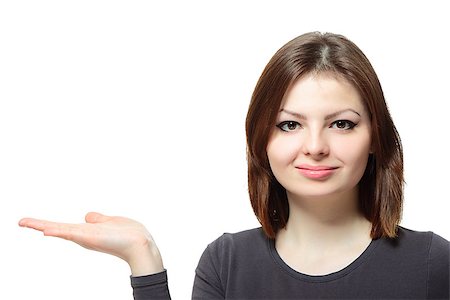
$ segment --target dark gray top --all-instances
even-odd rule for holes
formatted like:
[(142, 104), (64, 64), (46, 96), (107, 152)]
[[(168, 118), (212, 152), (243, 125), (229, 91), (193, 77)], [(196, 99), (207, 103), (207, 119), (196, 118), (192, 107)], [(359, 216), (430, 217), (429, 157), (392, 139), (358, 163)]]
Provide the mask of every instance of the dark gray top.
[[(447, 240), (431, 232), (418, 232), (399, 227), (398, 238), (392, 240), (383, 238), (372, 241), (366, 250), (352, 263), (340, 271), (322, 276), (312, 276), (300, 273), (289, 267), (280, 257), (275, 248), (274, 241), (266, 238), (261, 228), (254, 229), (232, 234), (225, 234), (209, 245), (204, 252), (197, 267), (192, 296), (193, 299), (315, 299), (320, 298), (343, 299), (349, 298), (358, 299), (449, 299), (449, 259), (450, 245)], [(131, 278), (135, 300), (154, 299), (170, 299), (166, 271), (158, 274)]]

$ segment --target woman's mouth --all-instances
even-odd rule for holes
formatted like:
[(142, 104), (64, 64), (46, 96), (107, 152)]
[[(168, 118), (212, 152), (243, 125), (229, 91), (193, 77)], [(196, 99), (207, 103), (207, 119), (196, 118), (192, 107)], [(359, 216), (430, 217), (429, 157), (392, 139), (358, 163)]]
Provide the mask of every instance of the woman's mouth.
[(317, 166), (305, 165), (301, 165), (296, 167), (302, 175), (308, 178), (318, 180), (322, 180), (327, 178), (334, 174), (338, 167), (326, 166)]

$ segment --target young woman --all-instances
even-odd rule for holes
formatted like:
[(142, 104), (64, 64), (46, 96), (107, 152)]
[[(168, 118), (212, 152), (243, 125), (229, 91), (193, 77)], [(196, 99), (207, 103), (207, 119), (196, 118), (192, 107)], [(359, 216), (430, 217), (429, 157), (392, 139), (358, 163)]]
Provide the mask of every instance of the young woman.
[[(401, 142), (386, 105), (380, 83), (369, 61), (357, 46), (343, 36), (313, 32), (302, 35), (284, 45), (272, 58), (261, 75), (253, 94), (246, 121), (249, 191), (251, 204), (262, 227), (234, 234), (224, 234), (206, 248), (197, 267), (192, 297), (196, 299), (227, 299), (376, 298), (380, 299), (403, 298), (449, 298), (449, 241), (433, 233), (412, 231), (399, 226), (403, 197), (403, 162)], [(20, 225), (42, 231), (46, 235), (67, 239), (89, 249), (108, 253), (124, 259), (130, 265), (135, 299), (170, 298), (166, 274), (159, 251), (150, 234), (140, 223), (130, 219), (89, 213), (84, 224), (64, 224), (28, 218), (20, 220)]]

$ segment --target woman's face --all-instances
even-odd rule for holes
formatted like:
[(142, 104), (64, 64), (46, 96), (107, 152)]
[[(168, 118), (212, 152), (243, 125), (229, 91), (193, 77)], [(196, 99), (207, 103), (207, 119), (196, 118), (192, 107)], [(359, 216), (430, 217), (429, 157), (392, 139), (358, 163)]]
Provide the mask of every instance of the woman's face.
[(353, 86), (344, 79), (328, 74), (306, 75), (298, 80), (288, 92), (286, 97), (282, 103), (277, 117), (276, 126), (271, 134), (267, 147), (267, 153), (271, 169), (277, 180), (286, 190), (288, 195), (299, 197), (315, 197), (336, 195), (348, 192), (354, 192), (365, 170), (371, 147), (371, 130), (369, 117), (358, 92)]

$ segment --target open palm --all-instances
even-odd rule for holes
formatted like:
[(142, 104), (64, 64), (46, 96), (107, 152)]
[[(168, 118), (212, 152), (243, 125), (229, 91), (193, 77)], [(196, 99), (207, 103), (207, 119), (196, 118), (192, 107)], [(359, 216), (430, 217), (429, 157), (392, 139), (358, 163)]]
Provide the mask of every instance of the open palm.
[(30, 218), (25, 218), (19, 221), (20, 226), (34, 229), (42, 232), (47, 236), (52, 236), (68, 240), (76, 243), (88, 249), (106, 253), (119, 257), (126, 261), (130, 266), (134, 275), (139, 275), (155, 273), (163, 270), (161, 257), (152, 237), (145, 227), (140, 223), (129, 218), (103, 215), (99, 213), (91, 212), (85, 216), (86, 223), (76, 224), (62, 223)]

